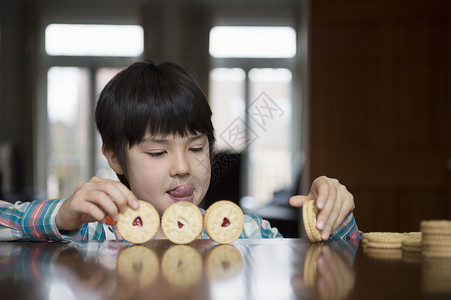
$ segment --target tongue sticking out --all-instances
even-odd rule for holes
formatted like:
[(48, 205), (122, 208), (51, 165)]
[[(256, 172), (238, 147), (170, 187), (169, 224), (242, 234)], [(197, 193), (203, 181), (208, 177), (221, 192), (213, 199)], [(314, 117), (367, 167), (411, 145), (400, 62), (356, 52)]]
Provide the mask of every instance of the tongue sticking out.
[(178, 198), (185, 197), (192, 195), (194, 191), (194, 187), (191, 185), (187, 185), (189, 184), (180, 186), (173, 190), (167, 192), (172, 196)]

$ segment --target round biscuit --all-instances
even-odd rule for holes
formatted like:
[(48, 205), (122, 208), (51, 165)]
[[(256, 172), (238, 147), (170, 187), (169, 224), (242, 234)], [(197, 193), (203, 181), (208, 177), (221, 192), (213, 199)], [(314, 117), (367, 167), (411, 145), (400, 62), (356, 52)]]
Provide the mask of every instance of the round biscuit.
[(391, 232), (373, 232), (367, 234), (367, 238), (369, 242), (376, 243), (384, 243), (382, 244), (390, 243), (401, 244), (401, 243), (404, 238), (404, 237), (401, 233)]
[(446, 233), (451, 234), (451, 220), (424, 220), (420, 222), (420, 226), (421, 232), (426, 233), (424, 232), (433, 233), (439, 233), (444, 234)]
[(423, 236), (423, 241), (443, 242), (451, 241), (451, 234), (447, 234), (429, 233), (424, 233)]
[(387, 260), (396, 259), (401, 259), (402, 257), (402, 250), (400, 249), (380, 248), (372, 248), (368, 247), (366, 252), (369, 257), (380, 259), (389, 259)]
[[(118, 231), (123, 238), (131, 243), (140, 244), (144, 243), (152, 239), (158, 231), (160, 224), (160, 217), (154, 206), (147, 202), (140, 200), (139, 203), (139, 208), (136, 210), (129, 207), (124, 212), (119, 214), (117, 225)], [(139, 218), (142, 222), (134, 222)]]
[(405, 238), (412, 239), (410, 238), (417, 239), (421, 239), (422, 237), (422, 232), (403, 232), (402, 234)]
[(422, 240), (420, 239), (409, 238), (402, 241), (402, 248), (404, 251), (413, 252), (421, 252), (422, 248)]
[(207, 235), (214, 241), (218, 243), (225, 244), (231, 243), (241, 236), (244, 225), (244, 215), (240, 207), (231, 201), (223, 200), (213, 203), (207, 210), (204, 220), (204, 225)]
[(321, 235), (319, 231), (316, 226), (316, 223), (317, 219), (316, 220), (317, 213), (316, 202), (313, 200), (309, 200), (304, 203), (302, 208), (303, 218), (304, 227), (309, 240), (312, 242), (317, 242), (321, 241)]
[(388, 243), (374, 242), (368, 241), (367, 246), (367, 247), (372, 248), (379, 248), (390, 249), (394, 249), (401, 248), (402, 246), (401, 242), (397, 243)]
[(170, 241), (176, 244), (187, 244), (195, 240), (201, 234), (203, 223), (203, 216), (198, 207), (194, 204), (190, 202), (184, 202), (180, 201), (173, 204), (166, 209), (162, 217), (161, 224), (163, 232)]
[(424, 239), (422, 242), (423, 245), (428, 246), (432, 246), (447, 247), (451, 249), (451, 240), (439, 239)]

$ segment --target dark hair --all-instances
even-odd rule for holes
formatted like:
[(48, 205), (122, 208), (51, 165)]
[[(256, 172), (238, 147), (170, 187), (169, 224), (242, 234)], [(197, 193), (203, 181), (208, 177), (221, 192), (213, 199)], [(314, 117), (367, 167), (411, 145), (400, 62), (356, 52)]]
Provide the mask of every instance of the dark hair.
[(213, 126), (211, 120), (212, 112), (205, 96), (195, 79), (179, 66), (172, 63), (157, 64), (151, 61), (136, 62), (118, 73), (114, 78), (109, 81), (100, 94), (95, 113), (95, 121), (105, 147), (114, 152), (120, 164), (124, 171), (124, 175), (118, 175), (119, 180), (129, 187), (126, 177), (127, 172), (126, 165), (126, 146), (130, 147), (141, 142), (147, 130), (153, 135), (161, 136), (176, 135), (184, 137), (190, 134), (205, 134), (208, 138), (211, 152), (215, 142)]

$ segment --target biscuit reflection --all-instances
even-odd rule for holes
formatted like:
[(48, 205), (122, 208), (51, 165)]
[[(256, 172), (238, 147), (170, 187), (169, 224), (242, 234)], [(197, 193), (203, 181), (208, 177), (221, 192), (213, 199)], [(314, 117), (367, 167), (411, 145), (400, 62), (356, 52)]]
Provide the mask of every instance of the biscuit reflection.
[(292, 277), (291, 283), (295, 292), (301, 296), (307, 289), (317, 294), (315, 298), (324, 299), (343, 299), (347, 297), (354, 286), (355, 282), (355, 272), (345, 254), (335, 250), (333, 246), (337, 246), (336, 244), (311, 244), (307, 252), (304, 263), (303, 276), (297, 274)]
[(323, 247), (319, 244), (311, 244), (307, 252), (305, 260), (304, 265), (303, 275), (305, 284), (307, 287), (314, 288), (317, 278), (317, 262), (321, 252), (321, 247)]
[(178, 287), (188, 287), (197, 283), (201, 278), (203, 270), (203, 266), (202, 257), (198, 251), (191, 246), (183, 245), (175, 245), (168, 249), (164, 254), (161, 262), (162, 272), (166, 280), (171, 284)]
[(238, 275), (242, 271), (243, 267), (243, 259), (240, 251), (236, 247), (226, 244), (228, 245), (220, 245), (216, 246), (209, 250), (206, 256), (205, 261), (205, 272), (209, 280), (221, 281), (230, 279)]
[(449, 296), (451, 293), (451, 259), (445, 258), (428, 257), (423, 260), (422, 265), (422, 287), (423, 291), (429, 294), (445, 296), (445, 295)]
[(133, 246), (126, 249), (120, 253), (117, 262), (117, 270), (121, 280), (134, 285), (138, 285), (138, 289), (142, 290), (152, 284), (158, 275), (159, 273), (159, 260), (154, 251), (144, 246)]

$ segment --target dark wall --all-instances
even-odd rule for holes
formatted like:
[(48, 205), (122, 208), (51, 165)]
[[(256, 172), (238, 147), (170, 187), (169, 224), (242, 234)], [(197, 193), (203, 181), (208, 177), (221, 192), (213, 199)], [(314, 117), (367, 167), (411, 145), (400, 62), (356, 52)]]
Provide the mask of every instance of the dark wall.
[(448, 162), (451, 157), (451, 91), (450, 87), (451, 45), (451, 2), (442, 0), (342, 1), (312, 0), (310, 4), (309, 55), (309, 124), (308, 155), (310, 180), (324, 174), (339, 178), (355, 196), (357, 221), (364, 231), (418, 231), (420, 220), (451, 218), (451, 170)]

